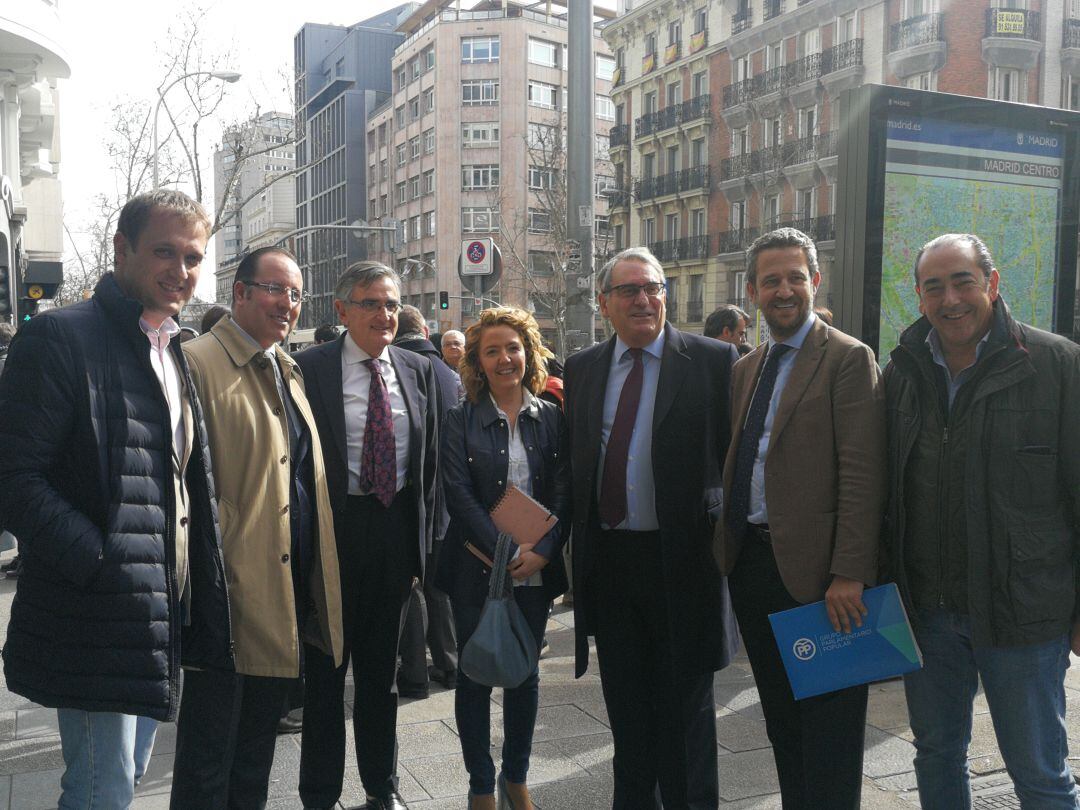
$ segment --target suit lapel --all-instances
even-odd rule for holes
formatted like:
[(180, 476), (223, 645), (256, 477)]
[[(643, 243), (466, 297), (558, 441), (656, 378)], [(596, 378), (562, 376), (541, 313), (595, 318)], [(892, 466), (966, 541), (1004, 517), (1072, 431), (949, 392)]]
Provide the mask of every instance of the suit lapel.
[(807, 335), (802, 347), (796, 356), (792, 370), (782, 394), (773, 423), (770, 441), (770, 448), (774, 446), (814, 376), (824, 356), (828, 337), (828, 327), (818, 319)]
[(595, 470), (597, 462), (602, 434), (603, 412), (606, 389), (615, 342), (615, 338), (611, 338), (584, 372), (587, 389), (584, 401), (586, 409), (585, 416), (585, 436), (588, 437), (590, 457), (586, 469)]
[(340, 454), (342, 463), (348, 468), (347, 436), (345, 426), (345, 420), (342, 372), (342, 348), (345, 335), (331, 344), (321, 353), (320, 360), (321, 367), (316, 375), (321, 398), (327, 413), (328, 421), (332, 432), (333, 444)]
[(653, 420), (653, 439), (654, 443), (658, 434), (658, 429), (671, 408), (682, 386), (683, 381), (692, 366), (692, 360), (686, 352), (686, 346), (681, 334), (669, 325), (665, 325), (665, 338), (655, 398)]
[(408, 415), (410, 430), (410, 469), (414, 457), (419, 458), (419, 451), (423, 445), (421, 439), (422, 432), (419, 403), (419, 389), (415, 370), (403, 361), (401, 353), (405, 351), (393, 346), (389, 346), (389, 356), (403, 394)]

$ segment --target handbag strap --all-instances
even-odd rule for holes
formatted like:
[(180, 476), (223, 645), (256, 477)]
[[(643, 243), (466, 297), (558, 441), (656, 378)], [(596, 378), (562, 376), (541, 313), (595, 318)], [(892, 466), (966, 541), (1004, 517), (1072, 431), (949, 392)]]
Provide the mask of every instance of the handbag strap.
[(501, 599), (508, 596), (512, 586), (511, 577), (507, 568), (515, 546), (512, 535), (500, 531), (498, 539), (492, 572), (490, 579), (488, 595), (488, 599)]

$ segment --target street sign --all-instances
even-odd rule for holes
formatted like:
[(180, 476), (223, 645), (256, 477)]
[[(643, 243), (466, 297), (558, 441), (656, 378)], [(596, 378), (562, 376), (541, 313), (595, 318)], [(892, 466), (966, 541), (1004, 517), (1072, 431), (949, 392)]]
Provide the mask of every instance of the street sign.
[(491, 238), (482, 238), (462, 241), (462, 266), (461, 275), (466, 276), (476, 275), (483, 276), (490, 275), (493, 271), (491, 243)]
[(41, 299), (44, 295), (44, 290), (42, 286), (37, 284), (28, 285), (27, 292), (27, 296), (32, 299), (36, 300)]

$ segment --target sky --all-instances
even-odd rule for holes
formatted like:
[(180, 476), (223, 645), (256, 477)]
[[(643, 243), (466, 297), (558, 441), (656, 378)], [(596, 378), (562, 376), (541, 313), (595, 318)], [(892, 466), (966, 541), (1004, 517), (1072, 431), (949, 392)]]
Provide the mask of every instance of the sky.
[[(272, 3), (265, 0), (68, 0), (60, 5), (72, 77), (60, 82), (61, 158), (60, 173), (64, 198), (65, 224), (76, 241), (84, 239), (96, 194), (115, 186), (105, 148), (109, 111), (118, 101), (134, 99), (156, 100), (156, 91), (165, 73), (161, 52), (181, 14), (191, 8), (205, 8), (204, 52), (230, 55), (226, 67), (244, 74), (237, 83), (226, 85), (226, 98), (219, 121), (207, 123), (212, 131), (202, 141), (204, 173), (211, 175), (203, 200), (212, 206), (212, 153), (222, 126), (244, 119), (256, 110), (291, 112), (292, 44), (295, 33), (307, 22), (351, 25), (401, 4), (401, 0), (306, 0), (302, 3)], [(195, 293), (206, 300), (214, 300), (213, 242)], [(175, 107), (180, 87), (167, 95), (170, 108), (182, 120), (182, 109)], [(163, 110), (158, 125), (162, 140), (170, 124)], [(614, 0), (597, 0), (598, 5), (614, 8)], [(71, 241), (65, 237), (66, 254), (73, 257)], [(473, 5), (474, 0), (463, 0), (464, 8)]]

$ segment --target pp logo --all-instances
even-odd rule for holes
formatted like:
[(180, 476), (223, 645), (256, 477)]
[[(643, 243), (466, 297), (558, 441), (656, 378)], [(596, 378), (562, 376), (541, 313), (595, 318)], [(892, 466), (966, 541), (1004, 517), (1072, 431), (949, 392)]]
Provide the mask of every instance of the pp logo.
[(796, 658), (801, 661), (807, 661), (813, 658), (816, 653), (816, 647), (813, 641), (807, 638), (800, 638), (793, 643), (793, 652)]
[(1021, 133), (1017, 133), (1016, 140), (1017, 140), (1017, 144), (1021, 146), (1024, 144), (1024, 135), (1021, 131)]

